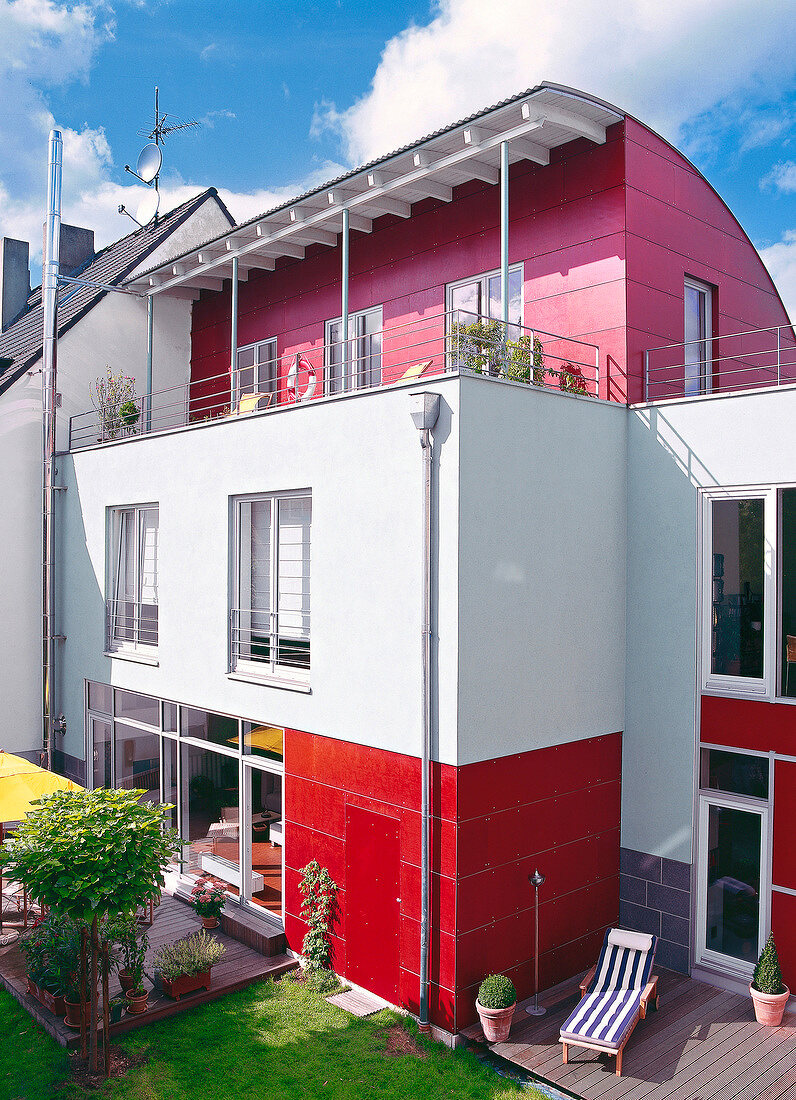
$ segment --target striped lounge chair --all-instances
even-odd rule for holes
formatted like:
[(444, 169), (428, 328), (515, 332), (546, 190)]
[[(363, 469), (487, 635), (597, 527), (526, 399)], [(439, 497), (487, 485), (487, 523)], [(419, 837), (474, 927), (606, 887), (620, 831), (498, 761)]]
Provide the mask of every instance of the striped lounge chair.
[(606, 931), (598, 962), (581, 982), (581, 1000), (560, 1029), (560, 1041), (563, 1045), (563, 1062), (568, 1063), (568, 1046), (579, 1046), (616, 1055), (616, 1074), (621, 1075), (623, 1049), (639, 1019), (645, 1018), (648, 1009), (658, 1007), (657, 976), (651, 976), (657, 940), (656, 936), (616, 929)]

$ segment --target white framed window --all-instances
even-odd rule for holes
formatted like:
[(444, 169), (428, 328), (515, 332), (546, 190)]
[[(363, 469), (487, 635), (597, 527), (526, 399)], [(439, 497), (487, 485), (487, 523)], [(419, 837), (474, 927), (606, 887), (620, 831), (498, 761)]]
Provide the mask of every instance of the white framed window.
[[(502, 276), (499, 269), (449, 284), (446, 288), (446, 309), (450, 324), (470, 324), (480, 320), (505, 320), (502, 316)], [(524, 267), (521, 263), (509, 267), (509, 338), (516, 339), (519, 335), (518, 331), (512, 331), (511, 326), (521, 326), (523, 322), (523, 289)]]
[(121, 652), (153, 654), (158, 644), (158, 545), (159, 511), (157, 503), (110, 509), (109, 518), (109, 585), (106, 608), (106, 644), (108, 652)]
[(276, 338), (238, 347), (236, 355), (236, 367), (232, 379), (231, 399), (233, 408), (237, 406), (243, 396), (251, 394), (272, 394), (271, 403), (275, 403), (277, 390), (277, 345)]
[(712, 387), (712, 377), (713, 287), (685, 275), (684, 280), (684, 394), (689, 395), (709, 393)]
[(311, 493), (307, 490), (238, 498), (233, 501), (233, 577), (230, 622), (230, 672), (302, 684), (308, 683), (310, 666), (310, 623)]
[(325, 360), (326, 394), (333, 394), (380, 385), (382, 380), (382, 343), (383, 309), (379, 306), (349, 315), (347, 342), (343, 340), (341, 317), (325, 322)]
[(773, 567), (776, 542), (776, 499), (771, 490), (726, 492), (704, 496), (703, 531), (703, 637), (702, 656), (704, 688), (729, 694), (769, 694), (771, 685), (773, 624), (776, 606)]

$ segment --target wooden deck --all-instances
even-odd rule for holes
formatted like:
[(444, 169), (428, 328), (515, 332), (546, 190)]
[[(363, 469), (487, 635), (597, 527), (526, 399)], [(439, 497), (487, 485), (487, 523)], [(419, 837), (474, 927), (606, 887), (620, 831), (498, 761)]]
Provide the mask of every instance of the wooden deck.
[[(217, 928), (213, 933), (227, 948), (224, 958), (212, 969), (212, 989), (184, 995), (179, 1002), (166, 997), (159, 988), (154, 988), (153, 955), (158, 948), (202, 927), (201, 920), (189, 905), (164, 893), (161, 905), (155, 908), (152, 927), (146, 928), (150, 942), (145, 971), (150, 992), (148, 1012), (139, 1016), (125, 1014), (120, 1022), (111, 1027), (112, 1036), (137, 1028), (215, 999), (267, 977), (276, 977), (298, 966), (294, 959), (284, 954), (268, 957)], [(15, 945), (0, 949), (0, 982), (62, 1046), (79, 1046), (79, 1035), (27, 994), (23, 957)], [(111, 980), (110, 992), (113, 997), (120, 992), (115, 974)]]
[[(796, 1012), (792, 1007), (779, 1028), (762, 1027), (756, 1023), (750, 999), (659, 968), (660, 1010), (639, 1023), (625, 1049), (622, 1077), (615, 1075), (615, 1059), (582, 1048), (570, 1047), (570, 1063), (564, 1066), (558, 1030), (578, 1000), (577, 978), (540, 995), (540, 1001), (548, 1010), (544, 1017), (530, 1017), (524, 1011), (525, 1001), (517, 1010), (508, 1042), (491, 1046), (492, 1052), (585, 1100), (787, 1100), (796, 1099)], [(463, 1033), (473, 1041), (484, 1040), (478, 1024)]]

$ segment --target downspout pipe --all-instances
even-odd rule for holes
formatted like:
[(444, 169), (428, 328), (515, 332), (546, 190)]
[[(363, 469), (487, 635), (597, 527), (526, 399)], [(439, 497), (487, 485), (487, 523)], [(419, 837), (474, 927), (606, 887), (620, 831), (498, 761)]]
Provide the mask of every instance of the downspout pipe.
[(431, 433), (439, 417), (440, 394), (423, 392), (410, 395), (412, 403), (411, 414), (415, 427), (419, 430), (423, 459), (422, 615), (421, 639), (422, 661), (421, 674), (422, 735), (421, 744), (421, 887), (419, 1024), (421, 1033), (429, 1034), (429, 941), (430, 919), (430, 762), (432, 750), (432, 709), (433, 689), (431, 651), (433, 634), (432, 601), (432, 527), (433, 443)]
[(509, 317), (509, 144), (506, 140), (500, 143), (500, 258), (501, 280), (501, 314), (503, 325), (502, 339), (504, 364), (504, 373), (507, 373), (506, 352)]
[(56, 670), (55, 663), (55, 533), (54, 529), (57, 365), (57, 290), (60, 261), (60, 238), (63, 141), (60, 129), (52, 129), (49, 138), (47, 205), (44, 261), (42, 285), (43, 309), (42, 394), (42, 646), (43, 668), (42, 688), (43, 716), (43, 748), (46, 765), (51, 771), (54, 726)]
[(146, 359), (146, 410), (145, 425), (147, 434), (151, 431), (152, 417), (153, 369), (154, 310), (154, 298), (150, 294), (147, 298), (147, 336)]
[(342, 351), (342, 371), (341, 390), (357, 389), (357, 379), (348, 379), (349, 361), (349, 291), (350, 269), (350, 215), (348, 207), (344, 207), (342, 211), (341, 256), (341, 329)]

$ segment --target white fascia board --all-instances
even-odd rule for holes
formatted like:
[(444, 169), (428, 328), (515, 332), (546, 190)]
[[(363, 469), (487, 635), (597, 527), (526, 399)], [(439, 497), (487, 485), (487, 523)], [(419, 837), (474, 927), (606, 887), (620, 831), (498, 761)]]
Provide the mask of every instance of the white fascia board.
[(566, 109), (550, 105), (537, 105), (527, 102), (522, 105), (522, 117), (529, 120), (537, 118), (545, 119), (551, 123), (570, 130), (573, 134), (587, 138), (599, 144), (603, 144), (606, 139), (606, 130), (605, 126)]

